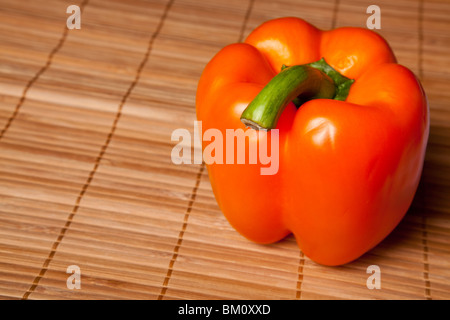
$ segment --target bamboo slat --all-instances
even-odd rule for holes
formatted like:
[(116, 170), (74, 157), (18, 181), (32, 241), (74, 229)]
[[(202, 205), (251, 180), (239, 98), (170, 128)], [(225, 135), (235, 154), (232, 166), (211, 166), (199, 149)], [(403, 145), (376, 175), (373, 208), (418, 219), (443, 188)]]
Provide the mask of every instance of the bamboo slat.
[[(402, 222), (386, 240), (356, 261), (340, 267), (322, 267), (304, 256), (291, 236), (275, 244), (261, 245), (248, 242), (230, 226), (217, 206), (204, 165), (174, 165), (170, 157), (172, 148), (171, 133), (178, 128), (186, 128), (193, 134), (197, 82), (206, 63), (225, 45), (243, 40), (250, 31), (266, 20), (284, 16), (299, 16), (323, 29), (345, 26), (366, 27), (368, 0), (218, 0), (210, 1), (188, 0), (89, 0), (24, 2), (0, 0), (0, 299), (450, 299), (450, 92), (448, 88), (450, 56), (450, 2), (442, 0), (379, 1), (383, 28), (379, 31), (391, 44), (400, 63), (413, 70), (422, 81), (430, 103), (431, 131), (422, 179), (413, 204)], [(81, 7), (81, 30), (66, 29), (67, 6), (74, 4)], [(371, 264), (380, 266), (382, 289), (370, 290), (366, 287), (367, 269)], [(81, 271), (81, 289), (68, 289), (66, 283), (69, 265), (78, 265)]]

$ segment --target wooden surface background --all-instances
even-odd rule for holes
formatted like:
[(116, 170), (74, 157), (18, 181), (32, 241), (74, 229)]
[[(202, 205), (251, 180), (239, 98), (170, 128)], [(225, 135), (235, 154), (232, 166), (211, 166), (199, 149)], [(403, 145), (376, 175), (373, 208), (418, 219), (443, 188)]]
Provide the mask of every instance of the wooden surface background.
[[(364, 0), (129, 0), (78, 0), (18, 1), (0, 0), (0, 296), (4, 299), (364, 299), (450, 299), (450, 2), (445, 0), (368, 1)], [(366, 26), (366, 9), (371, 3), (381, 7), (381, 34), (391, 43), (400, 63), (412, 69), (420, 78), (428, 95), (431, 111), (431, 130), (422, 180), (413, 204), (402, 223), (385, 241), (353, 263), (339, 267), (325, 267), (312, 262), (300, 252), (292, 236), (272, 245), (258, 245), (245, 240), (231, 228), (216, 205), (206, 171), (202, 165), (174, 165), (171, 161), (171, 132), (178, 128), (194, 129), (196, 84), (205, 65), (224, 45), (243, 40), (252, 29), (268, 19), (285, 16), (301, 17), (323, 29), (344, 26)], [(66, 8), (73, 3), (81, 7), (81, 30), (68, 30)], [(381, 290), (369, 290), (366, 286), (368, 265), (379, 265), (381, 272)], [(69, 290), (66, 285), (69, 265), (77, 265), (81, 271), (81, 289)]]

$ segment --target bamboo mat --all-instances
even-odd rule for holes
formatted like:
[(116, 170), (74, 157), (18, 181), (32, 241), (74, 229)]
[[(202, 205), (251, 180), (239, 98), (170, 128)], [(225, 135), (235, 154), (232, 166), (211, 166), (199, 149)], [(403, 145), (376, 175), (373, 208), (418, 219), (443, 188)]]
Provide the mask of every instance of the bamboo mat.
[[(205, 64), (225, 45), (242, 40), (254, 28), (268, 19), (285, 16), (301, 17), (323, 29), (342, 26), (366, 26), (366, 8), (373, 3), (365, 0), (217, 0), (211, 1), (189, 0), (76, 0), (16, 1), (0, 0), (0, 299), (385, 299), (450, 299), (450, 72), (450, 1), (426, 0), (376, 1), (381, 9), (381, 34), (390, 42), (400, 62), (414, 71), (421, 79), (428, 95), (431, 111), (431, 131), (422, 180), (413, 204), (403, 221), (385, 241), (356, 261), (340, 267), (325, 267), (312, 262), (300, 252), (292, 236), (272, 245), (258, 245), (245, 240), (230, 227), (215, 202), (206, 171), (202, 165), (174, 165), (171, 161), (171, 132), (179, 127), (193, 131), (196, 85)], [(75, 4), (81, 7), (81, 30), (68, 30), (66, 7)], [(381, 289), (368, 290), (366, 268), (377, 264), (381, 271)], [(66, 283), (70, 264), (81, 269), (81, 289), (68, 289)]]

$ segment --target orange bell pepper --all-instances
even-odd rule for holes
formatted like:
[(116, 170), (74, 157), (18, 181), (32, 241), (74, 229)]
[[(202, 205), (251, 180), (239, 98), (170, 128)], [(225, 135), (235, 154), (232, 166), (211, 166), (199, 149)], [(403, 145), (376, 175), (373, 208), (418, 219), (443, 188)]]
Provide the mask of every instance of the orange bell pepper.
[[(270, 140), (274, 127), (279, 131), (279, 171), (273, 175), (261, 175), (260, 168), (265, 165), (259, 160), (253, 164), (222, 164), (214, 163), (207, 165), (210, 181), (218, 204), (231, 225), (246, 238), (259, 243), (273, 243), (293, 232), (300, 249), (310, 258), (323, 265), (341, 265), (356, 259), (379, 243), (398, 225), (410, 206), (420, 179), (429, 131), (429, 114), (427, 100), (419, 81), (410, 70), (396, 63), (395, 56), (386, 41), (373, 31), (360, 28), (346, 27), (323, 32), (299, 18), (281, 18), (266, 22), (253, 31), (244, 42), (226, 46), (208, 63), (200, 79), (196, 99), (197, 118), (202, 122), (202, 133), (213, 127), (226, 135), (226, 130), (241, 128), (248, 134), (245, 146), (247, 150), (260, 139)], [(258, 129), (268, 130), (265, 135), (256, 135)], [(203, 140), (203, 150), (209, 144)]]

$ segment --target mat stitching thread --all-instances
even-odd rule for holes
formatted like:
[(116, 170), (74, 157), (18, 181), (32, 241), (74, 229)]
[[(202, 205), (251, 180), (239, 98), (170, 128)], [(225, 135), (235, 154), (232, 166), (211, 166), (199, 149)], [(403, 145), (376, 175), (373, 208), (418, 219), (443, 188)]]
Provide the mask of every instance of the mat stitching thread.
[(78, 196), (72, 211), (68, 217), (64, 226), (60, 231), (59, 235), (56, 241), (53, 243), (52, 248), (40, 271), (39, 275), (35, 278), (31, 286), (23, 296), (22, 299), (27, 299), (32, 292), (34, 291), (45, 274), (58, 248), (72, 222), (75, 215), (80, 207), (80, 203), (90, 184), (94, 177), (102, 159), (111, 141), (122, 113), (123, 106), (133, 90), (140, 78), (141, 73), (149, 58), (155, 39), (159, 35), (169, 10), (175, 0), (170, 0), (167, 4), (155, 31), (150, 39), (147, 50), (139, 66), (134, 80), (121, 100), (110, 132), (95, 161), (95, 164), (89, 175)]
[[(205, 164), (203, 161), (197, 174), (196, 183), (192, 191), (190, 200), (187, 207), (186, 212), (184, 216), (183, 223), (182, 227), (178, 236), (177, 242), (174, 248), (172, 257), (169, 263), (168, 269), (159, 295), (157, 299), (162, 301), (167, 291), (169, 282), (173, 273), (174, 265), (178, 257), (179, 251), (181, 247), (183, 240), (184, 234), (186, 230), (188, 223), (189, 217), (192, 210), (192, 207), (195, 201), (202, 174), (205, 168)], [(243, 24), (240, 31), (238, 42), (244, 41), (243, 39), (252, 8), (255, 0), (250, 0), (246, 13)]]
[(180, 247), (181, 247), (191, 211), (196, 198), (202, 175), (205, 168), (205, 164), (204, 161), (201, 165), (199, 170), (197, 174), (196, 181), (195, 185), (191, 193), (190, 201), (189, 201), (183, 220), (183, 224), (178, 236), (178, 239), (175, 247), (174, 248), (172, 257), (169, 263), (168, 269), (162, 286), (161, 291), (157, 299), (162, 300), (166, 293), (168, 286), (170, 280), (173, 272), (173, 268), (176, 261), (178, 257)]
[(250, 0), (246, 13), (243, 24), (241, 28), (240, 33), (238, 40), (238, 42), (242, 42), (244, 39), (245, 30), (246, 30), (249, 18), (250, 18), (251, 13), (254, 3), (255, 0)]
[[(27, 84), (24, 89), (22, 93), (21, 97), (14, 110), (12, 114), (8, 119), (4, 127), (0, 133), (0, 141), (4, 135), (11, 125), (16, 118), (26, 98), (26, 95), (29, 90), (42, 74), (51, 66), (52, 60), (54, 56), (60, 49), (63, 45), (67, 37), (68, 32), (68, 28), (64, 25), (64, 32), (57, 45), (53, 48), (48, 57), (46, 63), (34, 76)], [(85, 6), (88, 4), (89, 0), (84, 0), (80, 5), (80, 12), (82, 12)]]
[(340, 2), (339, 0), (335, 0), (334, 6), (333, 10), (332, 23), (331, 29), (335, 29), (336, 27), (337, 22), (337, 18), (338, 10)]
[(299, 264), (297, 272), (298, 274), (297, 282), (296, 297), (297, 300), (300, 300), (302, 295), (302, 291), (303, 275), (303, 271), (305, 259), (304, 258), (304, 254), (302, 250), (300, 250), (299, 257)]
[[(428, 245), (427, 218), (423, 212), (422, 215), (422, 235), (423, 257), (423, 278), (425, 287), (424, 290), (424, 295), (427, 300), (432, 300), (431, 293), (431, 283), (429, 277), (429, 265), (428, 256), (429, 250)], [(419, 41), (418, 50), (418, 65), (419, 79), (423, 80), (423, 42), (424, 38), (423, 33), (423, 0), (419, 0), (418, 11), (418, 43)]]
[(418, 76), (422, 81), (423, 75), (423, 0), (419, 0), (418, 11), (418, 39), (419, 43), (418, 48), (418, 72), (419, 72)]
[(429, 278), (429, 272), (428, 251), (429, 253), (428, 245), (427, 236), (428, 238), (427, 225), (427, 218), (424, 216), (422, 216), (422, 230), (423, 230), (422, 234), (423, 256), (423, 261), (424, 267), (423, 276), (425, 287), (425, 292), (424, 292), (426, 300), (432, 300), (431, 293), (431, 284)]

